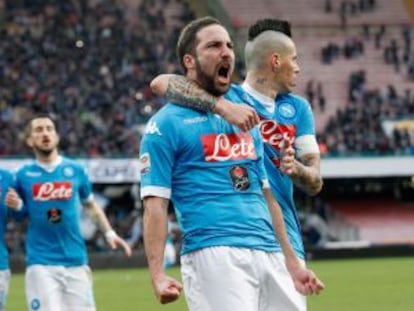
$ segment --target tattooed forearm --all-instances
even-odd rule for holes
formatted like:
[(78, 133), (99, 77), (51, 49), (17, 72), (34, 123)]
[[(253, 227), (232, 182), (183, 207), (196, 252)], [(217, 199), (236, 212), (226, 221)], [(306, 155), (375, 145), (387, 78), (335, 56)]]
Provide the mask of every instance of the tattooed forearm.
[(295, 165), (296, 167), (294, 175), (290, 175), (294, 183), (294, 184), (303, 190), (310, 195), (315, 195), (321, 191), (323, 185), (323, 181), (320, 174), (320, 159), (319, 155), (314, 154), (310, 154), (302, 157), (299, 161), (295, 160)]
[(200, 87), (196, 83), (189, 80), (182, 76), (175, 76), (170, 78), (168, 84), (165, 96), (168, 100), (175, 104), (186, 107), (192, 108), (197, 110), (206, 112), (208, 111), (212, 111), (217, 102), (217, 98), (211, 95)]

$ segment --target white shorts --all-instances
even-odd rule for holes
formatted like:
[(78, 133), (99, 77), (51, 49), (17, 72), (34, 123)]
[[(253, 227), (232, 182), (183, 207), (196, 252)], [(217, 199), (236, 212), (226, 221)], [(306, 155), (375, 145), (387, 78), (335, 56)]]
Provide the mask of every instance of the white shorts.
[(5, 270), (0, 270), (0, 311), (4, 311), (6, 305), (9, 287), (10, 281), (10, 270), (8, 269), (3, 269)]
[(268, 253), (261, 251), (243, 248), (225, 247), (210, 247), (181, 256), (181, 272), (184, 286), (184, 290), (188, 306), (191, 311), (232, 311), (236, 310), (251, 311), (306, 311), (306, 298), (295, 290), (292, 280), (286, 268), (284, 258), (281, 253)]
[(72, 267), (37, 265), (32, 265), (27, 268), (25, 276), (26, 296), (29, 310), (54, 311), (96, 311), (92, 287), (92, 275), (89, 267), (85, 265)]

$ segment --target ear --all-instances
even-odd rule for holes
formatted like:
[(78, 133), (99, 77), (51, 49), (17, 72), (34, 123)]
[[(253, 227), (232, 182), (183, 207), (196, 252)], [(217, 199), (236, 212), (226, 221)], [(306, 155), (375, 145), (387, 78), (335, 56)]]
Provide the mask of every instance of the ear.
[(194, 56), (193, 56), (189, 54), (185, 54), (183, 58), (183, 63), (186, 69), (189, 70), (194, 68), (195, 66), (195, 60)]
[(280, 54), (274, 53), (272, 53), (270, 59), (270, 64), (273, 72), (274, 71), (278, 69), (279, 69), (281, 63), (281, 59)]
[(26, 141), (27, 147), (28, 145), (31, 149), (33, 146), (33, 141), (31, 137), (30, 136), (26, 138)]

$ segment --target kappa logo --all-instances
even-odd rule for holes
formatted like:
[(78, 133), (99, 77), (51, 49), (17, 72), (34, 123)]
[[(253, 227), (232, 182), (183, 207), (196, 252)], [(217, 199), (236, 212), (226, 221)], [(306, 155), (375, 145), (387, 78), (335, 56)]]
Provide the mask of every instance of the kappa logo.
[(154, 121), (150, 121), (147, 125), (145, 130), (145, 134), (155, 134), (161, 136), (162, 136), (162, 134), (159, 129), (156, 122)]

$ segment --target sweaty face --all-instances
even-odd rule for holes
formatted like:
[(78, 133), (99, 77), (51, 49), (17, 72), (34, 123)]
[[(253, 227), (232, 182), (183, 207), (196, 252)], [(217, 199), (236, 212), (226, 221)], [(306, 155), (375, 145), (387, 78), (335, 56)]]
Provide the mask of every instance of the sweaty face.
[(36, 118), (31, 121), (30, 131), (29, 136), (27, 141), (29, 146), (39, 153), (46, 156), (52, 153), (57, 147), (59, 139), (54, 123), (50, 119), (46, 118)]
[(197, 34), (198, 43), (196, 47), (195, 69), (194, 67), (195, 78), (201, 85), (205, 89), (210, 93), (216, 96), (219, 96), (227, 92), (231, 83), (231, 78), (234, 68), (235, 54), (234, 56), (233, 44), (226, 30), (221, 25), (210, 25), (200, 30)]
[(293, 42), (292, 43), (290, 47), (289, 45), (288, 52), (282, 56), (280, 65), (278, 73), (278, 81), (279, 87), (281, 92), (292, 92), (293, 88), (297, 85), (297, 77), (300, 71), (300, 68), (297, 62), (297, 54), (295, 46)]

